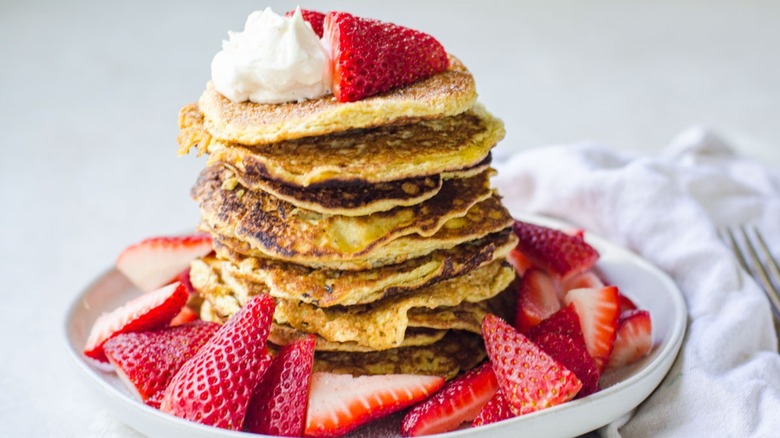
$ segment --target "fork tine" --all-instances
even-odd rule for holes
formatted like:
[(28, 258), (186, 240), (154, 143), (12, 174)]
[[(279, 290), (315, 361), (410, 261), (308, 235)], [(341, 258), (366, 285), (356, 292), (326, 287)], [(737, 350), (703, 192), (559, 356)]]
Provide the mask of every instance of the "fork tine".
[(743, 255), (743, 252), (738, 244), (736, 239), (730, 227), (726, 227), (725, 232), (728, 238), (732, 251), (735, 255), (738, 261), (741, 266), (746, 272), (750, 273), (751, 271), (747, 264)]
[[(752, 262), (753, 272), (762, 285), (772, 305), (775, 314), (780, 318), (780, 293), (771, 280), (768, 273), (757, 252), (754, 245), (747, 232), (744, 226), (740, 226), (740, 230), (745, 242), (751, 262)], [(770, 254), (770, 258), (774, 264), (774, 262)]]
[(754, 228), (754, 232), (756, 236), (760, 246), (763, 254), (768, 263), (771, 270), (774, 275), (772, 279), (776, 285), (780, 282), (780, 268), (777, 261), (772, 255), (763, 237), (758, 228)]

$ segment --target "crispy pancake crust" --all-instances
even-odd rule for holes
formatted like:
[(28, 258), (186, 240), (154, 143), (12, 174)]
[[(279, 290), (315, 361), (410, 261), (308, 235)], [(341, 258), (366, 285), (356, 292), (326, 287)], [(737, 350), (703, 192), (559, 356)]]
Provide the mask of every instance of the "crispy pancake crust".
[[(439, 330), (423, 328), (409, 328), (403, 341), (399, 348), (418, 346), (430, 345), (442, 339), (447, 334), (447, 330)], [(345, 352), (366, 352), (377, 351), (353, 342), (348, 342), (342, 343), (329, 341), (316, 334), (315, 351), (322, 351)], [(307, 333), (283, 324), (273, 323), (270, 332), (268, 341), (278, 346), (282, 346), (294, 340), (307, 334)]]
[[(467, 274), (401, 295), (367, 305), (321, 308), (293, 300), (277, 299), (274, 322), (307, 333), (315, 333), (326, 341), (359, 347), (369, 350), (381, 350), (403, 346), (405, 342), (407, 329), (411, 326), (407, 315), (411, 310), (420, 308), (429, 310), (415, 312), (412, 327), (445, 330), (451, 328), (469, 330), (479, 333), (481, 319), (489, 310), (490, 300), (506, 290), (515, 278), (514, 270), (505, 261), (497, 261)], [(266, 293), (262, 288), (252, 289), (233, 285), (227, 277), (221, 275), (219, 265), (224, 262), (213, 259), (209, 262), (194, 262), (191, 272), (191, 282), (201, 297), (208, 303), (207, 310), (201, 309), (202, 315), (224, 319), (233, 315), (253, 296), (259, 293)]]
[[(449, 249), (461, 244), (486, 237), (491, 234), (500, 232), (511, 226), (513, 219), (500, 202), (499, 197), (494, 197), (473, 207), (465, 218), (452, 219), (436, 234), (427, 238), (415, 235), (407, 236), (396, 239), (383, 246), (375, 248), (364, 255), (350, 259), (341, 258), (337, 256), (326, 258), (309, 257), (311, 258), (293, 257), (279, 259), (313, 268), (351, 271), (374, 269), (384, 266), (402, 263), (409, 260), (427, 255), (435, 251)], [(221, 258), (230, 258), (232, 253), (237, 253), (248, 257), (268, 258), (267, 254), (232, 236), (224, 236), (202, 222), (199, 229), (211, 233), (215, 250)]]
[(476, 91), (473, 77), (458, 59), (450, 56), (450, 66), (447, 70), (431, 77), (380, 95), (353, 102), (340, 103), (331, 95), (305, 101), (279, 104), (260, 104), (249, 102), (234, 103), (215, 90), (210, 82), (198, 102), (205, 116), (207, 129), (215, 138), (248, 145), (268, 144), (291, 139), (324, 135), (354, 129), (414, 122), (419, 120), (449, 116), (461, 113), (471, 107), (476, 99)]
[[(514, 270), (504, 262), (497, 261), (462, 276), (445, 281), (402, 295), (378, 301), (369, 305), (323, 308), (291, 300), (278, 299), (274, 317), (277, 322), (290, 325), (298, 330), (315, 333), (332, 342), (355, 342), (370, 349), (379, 350), (399, 347), (403, 341), (409, 324), (407, 313), (412, 308), (426, 308), (432, 310), (417, 315), (417, 327), (444, 329), (447, 321), (457, 323), (457, 328), (469, 327), (478, 332), (481, 319), (488, 311), (486, 301), (505, 290), (515, 278)], [(469, 306), (457, 309), (463, 312), (474, 311), (470, 317), (472, 324), (465, 324), (461, 321), (454, 319), (450, 308), (459, 306), (463, 303), (482, 303), (482, 306)], [(443, 317), (438, 319), (439, 308)]]
[(262, 191), (301, 208), (325, 214), (334, 214), (348, 216), (364, 216), (379, 212), (387, 211), (397, 207), (406, 207), (421, 203), (433, 197), (442, 189), (444, 179), (468, 178), (483, 172), (489, 168), (490, 156), (475, 167), (436, 175), (372, 184), (356, 184), (341, 186), (308, 187), (304, 189), (243, 172), (225, 163), (216, 163), (229, 167), (233, 172), (240, 185), (252, 191)]
[(319, 352), (315, 354), (314, 371), (359, 375), (398, 374), (412, 374), (435, 375), (441, 376), (449, 380), (455, 377), (459, 372), (471, 369), (483, 361), (486, 355), (481, 337), (471, 333), (452, 331), (440, 341), (428, 346), (399, 348), (376, 352), (360, 353), (336, 352)]
[(231, 171), (217, 167), (209, 167), (204, 170), (192, 191), (193, 197), (199, 202), (202, 218), (216, 233), (243, 241), (272, 258), (294, 261), (313, 259), (349, 259), (361, 256), (400, 237), (413, 234), (425, 237), (432, 236), (448, 222), (467, 215), (476, 204), (489, 202), (492, 194), (488, 171), (470, 178), (446, 180), (442, 188), (435, 197), (423, 203), (366, 216), (355, 217), (323, 214), (301, 209), (263, 192), (251, 192), (239, 186)]
[(397, 265), (391, 265), (365, 271), (349, 271), (314, 269), (290, 263), (276, 261), (264, 258), (245, 257), (229, 251), (230, 263), (211, 257), (203, 258), (206, 263), (219, 269), (222, 276), (243, 284), (257, 283), (276, 298), (291, 299), (322, 307), (366, 304), (387, 297), (406, 292), (467, 273), (497, 259), (503, 259), (517, 245), (517, 238), (509, 229), (476, 241), (468, 242), (447, 250), (436, 251), (426, 256), (413, 259)]
[(481, 105), (477, 105), (467, 112), (456, 116), (401, 126), (384, 126), (376, 129), (351, 131), (340, 134), (276, 143), (259, 147), (250, 147), (235, 143), (227, 143), (216, 140), (205, 129), (202, 115), (196, 106), (187, 105), (180, 112), (179, 154), (185, 154), (193, 146), (211, 155), (209, 163), (226, 163), (241, 173), (300, 187), (354, 184), (370, 184), (436, 175), (446, 172), (476, 166), (487, 158), (491, 149), (505, 134), (502, 122), (489, 114)]

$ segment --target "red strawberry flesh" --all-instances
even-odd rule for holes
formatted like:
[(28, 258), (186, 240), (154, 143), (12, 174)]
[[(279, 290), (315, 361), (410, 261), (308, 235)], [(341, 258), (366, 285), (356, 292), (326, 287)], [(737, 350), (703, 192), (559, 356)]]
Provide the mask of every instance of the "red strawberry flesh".
[(188, 295), (184, 286), (179, 283), (174, 283), (140, 296), (109, 313), (102, 314), (95, 322), (88, 337), (84, 350), (84, 354), (89, 357), (102, 362), (108, 362), (103, 350), (103, 344), (112, 337), (124, 333), (135, 332), (160, 328), (168, 325), (175, 316), (180, 312), (187, 300)]
[(473, 421), (484, 406), (495, 394), (498, 389), (498, 383), (490, 363), (485, 363), (454, 380), (450, 381), (439, 391), (427, 400), (411, 409), (404, 418), (401, 427), (401, 435), (405, 437), (427, 435), (447, 432), (455, 429), (463, 423)]
[(501, 389), (515, 415), (521, 415), (563, 403), (573, 398), (583, 385), (576, 376), (535, 344), (504, 321), (489, 313), (482, 321), (482, 333), (488, 355)]
[(593, 288), (577, 289), (568, 292), (564, 299), (566, 305), (573, 304), (579, 319), (588, 353), (594, 360), (598, 369), (603, 370), (611, 354), (616, 334), (618, 319), (620, 314), (619, 293), (617, 288), (613, 286), (608, 286), (600, 289)]
[(320, 437), (341, 436), (370, 421), (378, 419), (424, 400), (443, 386), (444, 379), (437, 376), (407, 375), (375, 375), (354, 377), (348, 374), (314, 373), (312, 377), (304, 436)]
[(275, 358), (255, 389), (246, 415), (245, 430), (255, 433), (277, 436), (299, 437), (303, 435), (305, 423), (308, 394), (314, 355), (316, 335), (309, 335), (285, 345)]
[(330, 48), (333, 65), (333, 92), (338, 101), (343, 102), (355, 101), (391, 90), (424, 79), (447, 69), (449, 62), (447, 54), (441, 44), (431, 36), (418, 31), (378, 20), (358, 17), (344, 12), (331, 12), (326, 15), (324, 22), (324, 39)]
[(214, 323), (199, 321), (189, 324), (135, 333), (126, 333), (118, 335), (106, 342), (104, 346), (105, 354), (129, 389), (134, 392), (148, 405), (159, 408), (163, 392), (175, 374), (218, 330), (219, 325)]
[[(310, 10), (300, 9), (302, 19), (310, 24), (314, 32), (319, 38), (323, 38), (323, 25), (325, 17), (325, 14), (321, 12)], [(296, 10), (292, 10), (285, 13), (285, 17), (291, 17), (295, 15)]]
[(499, 390), (485, 405), (473, 422), (472, 425), (474, 427), (493, 423), (511, 418), (515, 416), (510, 407), (508, 402), (502, 392)]
[(126, 248), (116, 260), (116, 267), (121, 272), (137, 287), (143, 291), (151, 291), (175, 280), (176, 276), (186, 269), (195, 258), (204, 256), (213, 250), (211, 237), (207, 234), (199, 233), (191, 235), (155, 237), (147, 239)]
[(595, 363), (588, 353), (583, 340), (576, 341), (572, 338), (567, 336), (555, 333), (544, 333), (531, 340), (557, 361), (575, 374), (582, 383), (582, 388), (577, 394), (577, 398), (585, 397), (598, 391), (600, 374)]
[(520, 221), (515, 221), (513, 228), (519, 239), (518, 248), (533, 264), (564, 280), (570, 277), (588, 271), (596, 262), (599, 256), (596, 250), (579, 237), (572, 236), (562, 231), (538, 225)]
[(652, 324), (649, 312), (645, 310), (629, 310), (621, 314), (619, 322), (613, 351), (608, 364), (608, 368), (615, 368), (628, 365), (637, 361), (650, 352), (653, 346), (652, 329)]
[(600, 373), (594, 361), (588, 353), (578, 316), (572, 303), (554, 314), (526, 333), (527, 336), (555, 359), (574, 373), (582, 383), (583, 387), (577, 395), (577, 399), (589, 395), (599, 390), (599, 383)]
[(255, 387), (272, 361), (265, 348), (274, 309), (274, 301), (270, 296), (262, 294), (251, 298), (242, 309), (230, 318), (219, 330), (210, 341), (203, 346), (194, 357), (185, 364), (174, 377), (165, 391), (160, 410), (176, 416), (204, 424), (234, 430), (241, 430), (245, 419), (247, 408)]
[(554, 279), (539, 269), (532, 268), (527, 271), (521, 280), (518, 294), (515, 325), (518, 330), (522, 332), (526, 331), (538, 324), (560, 309), (561, 305), (558, 293), (558, 287)]

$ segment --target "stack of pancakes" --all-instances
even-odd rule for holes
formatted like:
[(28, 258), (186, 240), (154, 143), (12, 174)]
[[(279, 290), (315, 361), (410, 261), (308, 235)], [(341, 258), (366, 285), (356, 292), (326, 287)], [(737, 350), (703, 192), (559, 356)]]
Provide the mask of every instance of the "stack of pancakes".
[(237, 312), (250, 296), (266, 292), (278, 301), (269, 342), (280, 346), (305, 333), (317, 334), (315, 370), (360, 374), (403, 373), (435, 374), (450, 377), (484, 359), (479, 323), (487, 312), (504, 314), (512, 298), (509, 287), (516, 275), (504, 258), (517, 243), (510, 229), (513, 220), (490, 185), (490, 150), (504, 136), (503, 125), (477, 104), (474, 79), (458, 60), (452, 57), (449, 69), (430, 78), (376, 97), (340, 104), (331, 96), (300, 102), (272, 105), (229, 101), (209, 85), (199, 102), (181, 109), (179, 142), (182, 154), (194, 147), (210, 157), (192, 192), (202, 214), (201, 227), (214, 237), (215, 254), (193, 262), (190, 280), (203, 299), (201, 318), (221, 322)]

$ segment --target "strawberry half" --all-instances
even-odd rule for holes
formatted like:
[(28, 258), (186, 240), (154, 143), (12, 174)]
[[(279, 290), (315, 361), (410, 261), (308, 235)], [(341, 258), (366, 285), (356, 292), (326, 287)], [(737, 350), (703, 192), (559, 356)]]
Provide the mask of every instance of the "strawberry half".
[(533, 265), (529, 259), (521, 252), (517, 248), (513, 248), (507, 256), (507, 260), (514, 268), (517, 274), (521, 276), (524, 275), (527, 270), (533, 267)]
[(109, 313), (102, 314), (95, 322), (88, 337), (84, 350), (84, 354), (89, 357), (102, 362), (108, 362), (103, 350), (104, 343), (114, 336), (124, 333), (150, 330), (167, 326), (176, 315), (180, 312), (187, 300), (188, 295), (184, 286), (177, 282), (140, 296)]
[(107, 341), (103, 347), (109, 362), (113, 364), (118, 375), (128, 388), (147, 404), (158, 409), (163, 393), (172, 378), (185, 362), (192, 357), (218, 330), (219, 325), (214, 323), (200, 321), (176, 327), (168, 327), (156, 330), (133, 333), (120, 334)]
[(630, 299), (626, 296), (622, 294), (620, 294), (619, 300), (620, 304), (620, 308), (621, 314), (625, 312), (630, 310), (634, 310), (638, 309), (638, 306)]
[(596, 250), (579, 237), (573, 236), (561, 231), (521, 221), (515, 221), (513, 228), (519, 239), (518, 249), (529, 258), (533, 264), (543, 269), (551, 275), (555, 275), (564, 281), (570, 277), (586, 272), (593, 267), (599, 256)]
[(323, 27), (325, 16), (325, 14), (321, 12), (311, 10), (299, 9), (295, 9), (297, 10), (292, 10), (285, 13), (285, 17), (293, 17), (295, 13), (299, 10), (302, 16), (303, 20), (309, 23), (315, 33), (319, 38), (323, 38)]
[(577, 339), (556, 333), (544, 333), (530, 339), (538, 346), (556, 360), (576, 375), (578, 379), (582, 382), (582, 389), (577, 393), (576, 398), (584, 397), (594, 393), (600, 389), (599, 384), (599, 380), (600, 374), (593, 359), (588, 354), (587, 349), (581, 336)]
[(254, 389), (271, 362), (265, 346), (274, 310), (274, 301), (270, 296), (263, 294), (251, 298), (243, 308), (222, 325), (214, 337), (199, 350), (197, 354), (180, 369), (165, 391), (160, 409), (173, 415), (203, 424), (240, 431), (244, 422), (248, 405)]
[(343, 435), (368, 422), (385, 416), (422, 401), (442, 387), (445, 379), (437, 376), (407, 375), (374, 375), (354, 377), (348, 374), (314, 373), (311, 382), (308, 407), (304, 436), (326, 437)]
[(278, 436), (299, 437), (303, 435), (314, 354), (316, 336), (312, 334), (287, 344), (277, 355), (255, 389), (248, 408), (244, 429), (254, 433)]
[(620, 314), (619, 292), (615, 286), (608, 286), (600, 289), (590, 288), (569, 290), (563, 301), (568, 305), (573, 304), (579, 319), (588, 353), (594, 360), (599, 371), (603, 370), (610, 357), (616, 335), (618, 319)]
[(427, 400), (411, 409), (404, 418), (401, 427), (401, 435), (405, 437), (428, 435), (447, 432), (454, 430), (464, 422), (472, 422), (490, 399), (494, 396), (498, 389), (498, 382), (489, 362), (484, 364), (449, 382), (439, 391)]
[(554, 279), (539, 269), (532, 268), (527, 271), (521, 280), (518, 294), (517, 305), (515, 320), (515, 326), (519, 331), (524, 332), (535, 326), (561, 308), (561, 304), (558, 292), (559, 287)]
[(573, 398), (582, 387), (582, 383), (575, 375), (531, 341), (495, 315), (487, 314), (482, 322), (482, 334), (489, 359), (492, 364), (502, 392), (506, 398), (513, 413), (518, 416), (529, 413), (565, 402)]
[(181, 310), (171, 321), (169, 325), (172, 326), (178, 326), (192, 322), (198, 320), (199, 316), (197, 312), (191, 308), (185, 305)]
[(568, 305), (552, 315), (530, 330), (524, 333), (528, 337), (532, 339), (546, 333), (555, 333), (570, 337), (584, 341), (583, 335), (580, 323), (579, 318), (573, 305)]
[(441, 44), (428, 34), (390, 23), (372, 19), (358, 17), (342, 12), (329, 12), (324, 19), (324, 42), (330, 49), (330, 55), (333, 65), (333, 80), (332, 89), (335, 97), (341, 102), (355, 101), (424, 79), (447, 69), (449, 63), (447, 54)]
[(570, 290), (582, 288), (600, 288), (605, 286), (604, 282), (597, 275), (590, 271), (588, 271), (581, 274), (568, 278), (562, 285), (563, 295)]
[(649, 312), (645, 310), (629, 310), (621, 314), (618, 324), (617, 333), (614, 343), (614, 347), (607, 368), (613, 368), (628, 365), (637, 361), (650, 352), (653, 346), (652, 329), (652, 324)]
[(499, 390), (485, 405), (474, 420), (472, 424), (473, 427), (489, 424), (508, 419), (515, 416), (511, 409), (507, 400), (503, 393)]
[(212, 239), (208, 234), (199, 233), (191, 235), (172, 237), (155, 237), (147, 239), (126, 248), (118, 257), (115, 264), (117, 269), (121, 272), (137, 287), (143, 291), (150, 291), (158, 288), (172, 281), (189, 266), (193, 259), (207, 255), (212, 249)]

